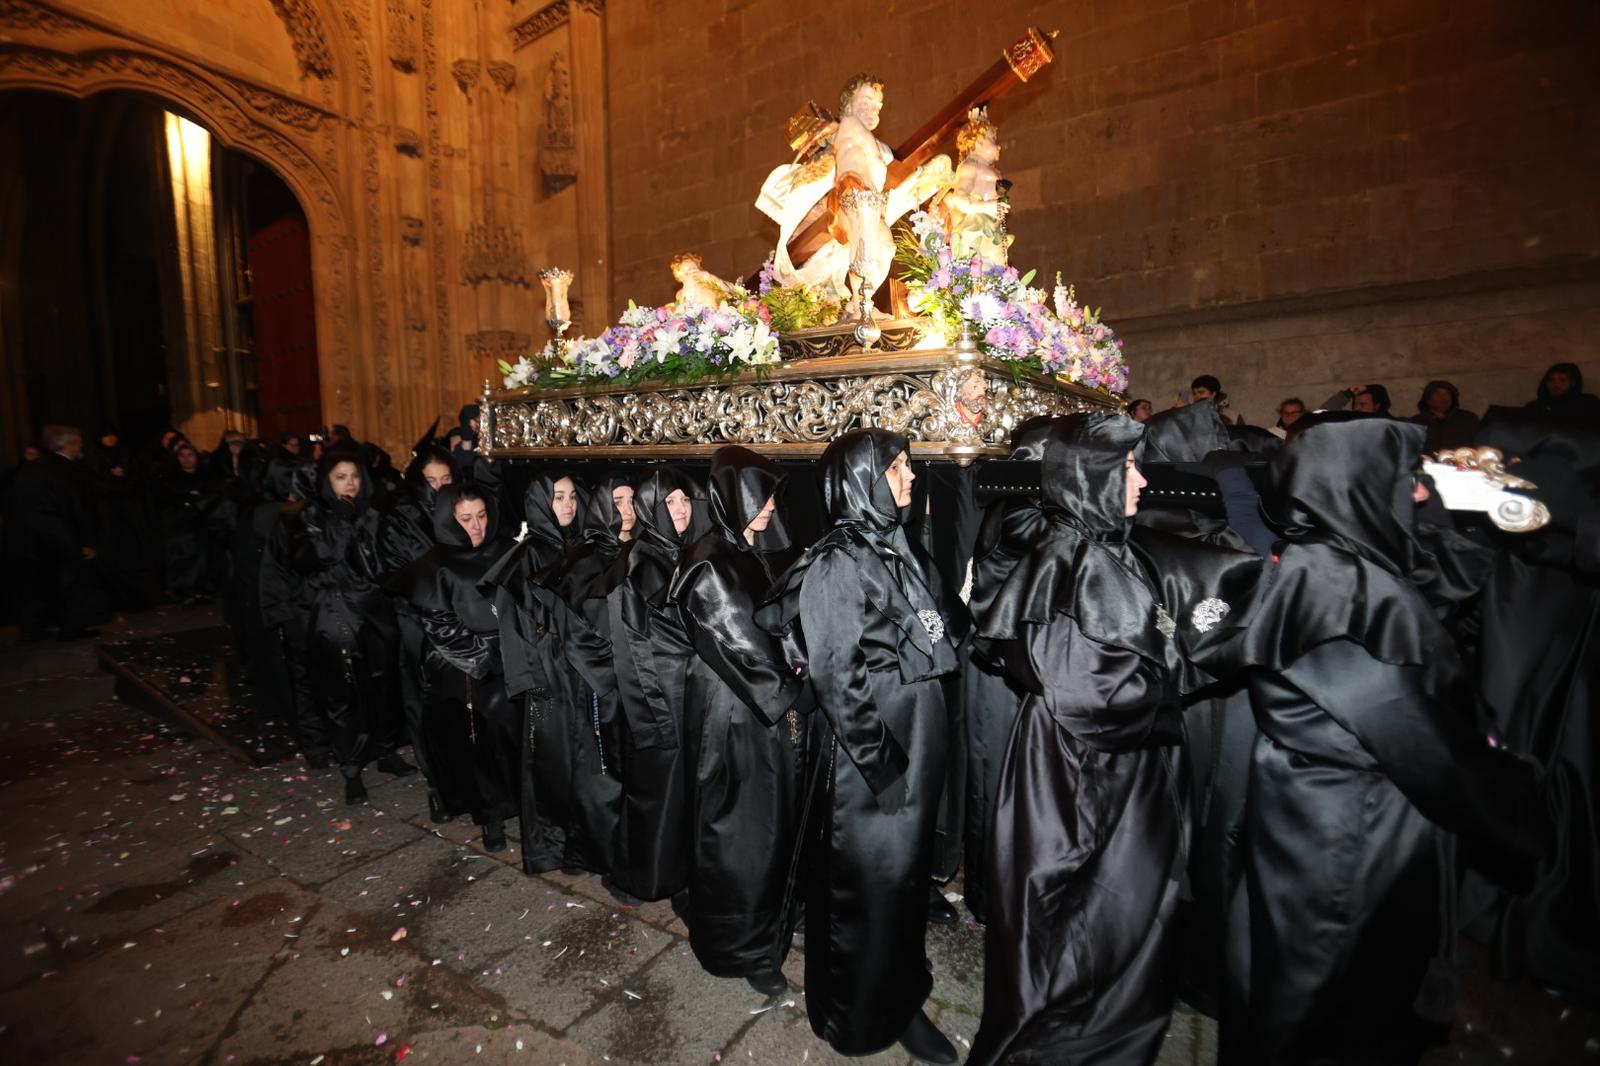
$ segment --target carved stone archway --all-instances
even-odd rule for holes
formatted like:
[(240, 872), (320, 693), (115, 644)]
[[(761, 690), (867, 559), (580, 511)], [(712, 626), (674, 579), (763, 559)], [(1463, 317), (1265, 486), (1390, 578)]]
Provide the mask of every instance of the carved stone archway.
[(330, 421), (356, 422), (356, 401), (365, 383), (356, 381), (351, 341), (363, 334), (351, 277), (358, 244), (337, 164), (343, 119), (323, 106), (248, 81), (29, 0), (0, 0), (0, 89), (35, 89), (84, 98), (106, 91), (127, 90), (166, 100), (207, 127), (221, 144), (252, 156), (279, 176), (300, 200), (310, 230), (323, 410)]

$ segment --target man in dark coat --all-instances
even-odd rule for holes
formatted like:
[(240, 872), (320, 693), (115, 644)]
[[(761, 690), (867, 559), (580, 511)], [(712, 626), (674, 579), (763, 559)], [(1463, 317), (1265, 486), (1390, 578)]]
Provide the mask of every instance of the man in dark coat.
[(44, 453), (37, 461), (19, 468), (11, 486), (6, 511), (7, 538), (12, 554), (12, 565), (24, 584), (19, 613), (24, 635), (31, 640), (43, 637), (50, 622), (58, 624), (57, 639), (68, 640), (95, 635), (89, 627), (105, 620), (108, 612), (104, 590), (93, 568), (95, 536), (88, 503), (88, 472), (80, 461), (84, 450), (80, 432), (72, 427), (48, 426), (43, 437)]

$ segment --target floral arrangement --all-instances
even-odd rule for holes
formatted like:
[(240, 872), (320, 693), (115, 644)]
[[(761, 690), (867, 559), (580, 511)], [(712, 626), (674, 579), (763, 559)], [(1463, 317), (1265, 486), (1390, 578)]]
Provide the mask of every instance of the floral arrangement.
[(1018, 368), (1052, 375), (1076, 384), (1113, 393), (1126, 392), (1128, 377), (1121, 344), (1110, 327), (1100, 321), (1099, 310), (1081, 307), (1071, 287), (1061, 285), (1059, 275), (1052, 299), (1042, 290), (1028, 287), (1036, 272), (1020, 275), (1012, 266), (989, 262), (980, 256), (956, 260), (941, 222), (923, 210), (910, 215), (910, 228), (897, 235), (896, 257), (912, 311), (932, 317), (951, 344), (968, 329), (981, 351)]
[(757, 277), (759, 303), (767, 309), (772, 327), (780, 332), (830, 325), (837, 321), (843, 309), (843, 303), (822, 296), (814, 287), (806, 285), (785, 286), (778, 284), (774, 259), (770, 256), (763, 265)]
[(741, 291), (716, 307), (638, 307), (631, 302), (619, 322), (597, 337), (550, 342), (535, 356), (522, 355), (515, 365), (500, 361), (505, 388), (579, 384), (593, 380), (626, 385), (648, 381), (689, 382), (778, 363), (778, 342), (765, 307)]

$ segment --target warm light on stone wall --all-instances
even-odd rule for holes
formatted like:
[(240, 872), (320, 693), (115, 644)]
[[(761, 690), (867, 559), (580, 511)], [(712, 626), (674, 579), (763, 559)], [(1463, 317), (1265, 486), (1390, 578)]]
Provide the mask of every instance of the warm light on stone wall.
[(172, 399), (174, 424), (193, 440), (208, 440), (229, 428), (241, 428), (239, 416), (222, 409), (224, 363), (218, 357), (222, 347), (212, 167), (212, 137), (205, 128), (169, 111), (164, 118), (183, 306), (185, 360), (181, 366), (169, 360), (169, 394)]

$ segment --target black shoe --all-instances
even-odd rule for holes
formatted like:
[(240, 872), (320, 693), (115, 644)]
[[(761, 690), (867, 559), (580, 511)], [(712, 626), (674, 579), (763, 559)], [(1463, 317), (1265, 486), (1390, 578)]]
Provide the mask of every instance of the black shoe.
[(325, 770), (330, 768), (332, 764), (331, 752), (327, 749), (313, 749), (305, 752), (304, 757), (308, 769), (315, 770)]
[(928, 924), (943, 925), (956, 925), (959, 921), (959, 914), (956, 909), (944, 896), (937, 885), (930, 885), (928, 909)]
[(54, 638), (58, 641), (66, 642), (97, 637), (100, 632), (96, 629), (81, 627), (59, 629)]
[(359, 771), (352, 775), (345, 775), (345, 782), (344, 797), (346, 805), (357, 805), (366, 803), (368, 799), (368, 793)]
[(507, 841), (504, 822), (500, 820), (493, 820), (485, 823), (482, 834), (484, 847), (487, 852), (496, 853), (505, 851), (507, 847)]
[(438, 793), (430, 790), (428, 800), (430, 823), (435, 824), (445, 824), (451, 822), (456, 817), (456, 813), (445, 808), (441, 798)]
[(747, 975), (746, 980), (752, 989), (765, 996), (774, 996), (787, 992), (789, 987), (787, 980), (779, 970), (772, 969), (755, 972)]
[(396, 777), (406, 777), (418, 772), (418, 767), (405, 759), (396, 752), (392, 752), (379, 758), (375, 764), (378, 770)]
[(899, 1039), (899, 1044), (917, 1060), (943, 1066), (950, 1066), (958, 1061), (958, 1054), (955, 1047), (923, 1012), (919, 1010)]
[(579, 876), (589, 872), (584, 868), (569, 862), (564, 862), (559, 868), (559, 872), (565, 875), (572, 876)]

